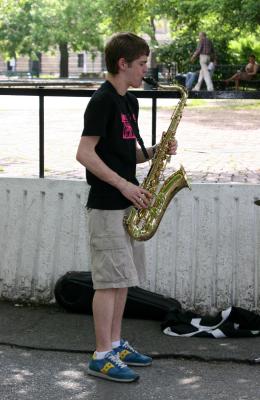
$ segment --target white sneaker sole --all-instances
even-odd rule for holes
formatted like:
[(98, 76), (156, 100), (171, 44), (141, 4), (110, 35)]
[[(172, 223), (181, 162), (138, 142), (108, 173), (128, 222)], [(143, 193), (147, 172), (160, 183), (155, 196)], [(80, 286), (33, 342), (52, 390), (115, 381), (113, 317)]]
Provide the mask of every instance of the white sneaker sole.
[(87, 373), (92, 376), (98, 377), (104, 379), (113, 381), (127, 383), (137, 381), (139, 379), (139, 375), (135, 375), (137, 376), (133, 378), (125, 378), (127, 379), (117, 378), (111, 377), (100, 372), (95, 371), (90, 369), (88, 369)]
[(141, 363), (129, 362), (123, 361), (126, 365), (130, 366), (134, 366), (138, 367), (138, 366), (142, 367), (149, 366), (152, 364), (152, 361), (148, 363)]

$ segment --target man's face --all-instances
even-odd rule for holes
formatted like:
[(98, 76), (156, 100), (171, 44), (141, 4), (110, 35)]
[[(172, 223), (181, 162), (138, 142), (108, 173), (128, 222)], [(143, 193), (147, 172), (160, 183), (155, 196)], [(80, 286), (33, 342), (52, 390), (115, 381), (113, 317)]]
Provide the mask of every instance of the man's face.
[(128, 85), (133, 87), (136, 88), (140, 87), (142, 80), (145, 75), (147, 71), (147, 60), (148, 56), (145, 55), (141, 56), (132, 62), (127, 64), (126, 73), (126, 78)]

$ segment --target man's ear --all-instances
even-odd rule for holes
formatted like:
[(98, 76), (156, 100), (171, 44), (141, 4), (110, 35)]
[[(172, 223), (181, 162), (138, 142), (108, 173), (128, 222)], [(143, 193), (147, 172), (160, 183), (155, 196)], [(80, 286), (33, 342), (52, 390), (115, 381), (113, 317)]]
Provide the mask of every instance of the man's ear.
[(126, 58), (121, 57), (123, 58), (121, 58), (118, 60), (118, 64), (119, 70), (125, 71), (128, 65), (128, 64), (125, 59)]

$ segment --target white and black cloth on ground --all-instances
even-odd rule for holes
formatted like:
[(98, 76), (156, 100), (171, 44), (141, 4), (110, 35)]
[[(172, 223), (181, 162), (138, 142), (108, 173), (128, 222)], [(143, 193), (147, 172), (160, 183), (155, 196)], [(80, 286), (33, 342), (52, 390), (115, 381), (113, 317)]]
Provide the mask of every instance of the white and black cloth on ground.
[(214, 338), (237, 337), (251, 337), (260, 336), (260, 316), (254, 312), (246, 310), (242, 308), (233, 306), (226, 309), (213, 316), (201, 316), (189, 311), (175, 310), (168, 313), (165, 320), (161, 325), (162, 331), (167, 335), (178, 337), (201, 337)]

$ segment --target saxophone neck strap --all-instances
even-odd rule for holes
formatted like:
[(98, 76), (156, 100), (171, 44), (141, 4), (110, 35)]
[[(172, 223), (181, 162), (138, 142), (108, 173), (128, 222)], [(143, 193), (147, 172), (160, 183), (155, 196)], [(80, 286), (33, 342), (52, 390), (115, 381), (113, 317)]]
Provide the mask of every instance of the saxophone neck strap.
[[(145, 146), (142, 138), (140, 135), (139, 128), (136, 120), (132, 118), (130, 119), (130, 123), (134, 131), (137, 141), (140, 146), (146, 160), (149, 160), (150, 158)], [(133, 111), (129, 102), (126, 97), (126, 105), (128, 109), (129, 114), (132, 116), (134, 115)]]
[(138, 136), (135, 131), (135, 135), (138, 142), (141, 148), (144, 155), (145, 159), (149, 160), (150, 158), (145, 146), (144, 145), (143, 139), (141, 137), (138, 131)]

